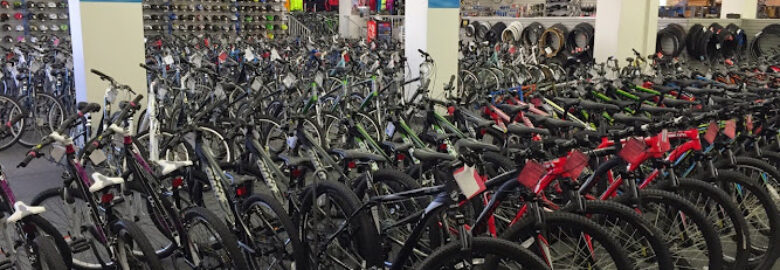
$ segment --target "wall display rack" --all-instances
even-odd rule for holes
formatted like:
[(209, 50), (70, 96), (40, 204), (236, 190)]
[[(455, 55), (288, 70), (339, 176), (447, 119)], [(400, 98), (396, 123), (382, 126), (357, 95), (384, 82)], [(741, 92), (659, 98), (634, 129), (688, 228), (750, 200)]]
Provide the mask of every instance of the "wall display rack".
[(0, 2), (0, 40), (0, 44), (7, 45), (14, 43), (24, 42), (35, 43), (42, 43), (51, 41), (57, 43), (63, 38), (69, 38), (70, 34), (68, 2), (65, 0), (53, 0), (47, 1), (43, 0), (31, 1), (9, 1), (5, 0)]
[(283, 36), (287, 34), (288, 27), (287, 10), (284, 6), (285, 2), (280, 0), (221, 0), (201, 1), (197, 2), (180, 0), (143, 0), (144, 31), (146, 36), (166, 34), (206, 34), (251, 35), (261, 35), (270, 39)]

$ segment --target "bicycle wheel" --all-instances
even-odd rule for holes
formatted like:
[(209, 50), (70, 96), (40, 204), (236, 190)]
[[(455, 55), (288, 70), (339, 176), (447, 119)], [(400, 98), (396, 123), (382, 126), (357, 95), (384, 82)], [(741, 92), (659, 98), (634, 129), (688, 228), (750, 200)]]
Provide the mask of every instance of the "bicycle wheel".
[(734, 171), (726, 170), (718, 170), (718, 176), (715, 181), (730, 196), (731, 200), (735, 202), (745, 218), (748, 226), (750, 238), (750, 251), (752, 255), (749, 260), (748, 265), (756, 269), (770, 269), (777, 259), (780, 252), (780, 222), (780, 217), (777, 206), (769, 194), (765, 185)]
[(198, 261), (197, 269), (216, 269), (222, 267), (226, 267), (233, 269), (248, 270), (250, 268), (242, 251), (239, 247), (237, 238), (221, 220), (215, 215), (206, 209), (201, 207), (191, 207), (183, 212), (183, 218), (182, 222), (188, 236), (189, 243), (186, 244), (192, 249), (190, 255), (196, 257), (194, 261)]
[(19, 104), (26, 109), (27, 113), (25, 124), (25, 131), (23, 136), (19, 138), (19, 143), (27, 147), (31, 147), (40, 143), (42, 139), (58, 129), (64, 118), (64, 110), (62, 105), (57, 98), (45, 93), (35, 93), (35, 99), (28, 95), (19, 98)]
[[(674, 269), (671, 254), (664, 240), (661, 236), (663, 233), (651, 225), (632, 209), (628, 207), (618, 203), (610, 201), (586, 201), (583, 213), (575, 213), (584, 215), (602, 227), (611, 235), (621, 243), (628, 253), (628, 255), (635, 264), (635, 269)], [(572, 207), (562, 209), (565, 211)]]
[[(8, 123), (11, 119), (20, 114), (24, 113), (21, 105), (11, 98), (4, 96), (0, 95), (0, 122), (4, 123)], [(10, 136), (4, 136), (0, 137), (0, 151), (6, 149), (11, 146), (19, 140), (23, 134), (25, 129), (24, 128), (27, 120), (23, 118), (10, 128)]]
[(540, 258), (521, 246), (506, 240), (486, 237), (475, 237), (471, 239), (471, 247), (465, 251), (459, 241), (453, 242), (438, 249), (424, 261), (414, 268), (424, 270), (443, 269), (527, 269), (531, 270), (544, 269), (550, 269)]
[(734, 170), (764, 185), (766, 189), (772, 197), (777, 207), (780, 207), (780, 192), (777, 188), (780, 182), (780, 171), (774, 166), (763, 160), (747, 157), (736, 157), (736, 167)]
[[(707, 266), (710, 270), (723, 269), (723, 254), (719, 237), (713, 226), (697, 208), (691, 203), (678, 195), (665, 191), (649, 188), (639, 191), (641, 215), (655, 227), (664, 232), (664, 238), (671, 252), (677, 269), (701, 269)], [(631, 201), (627, 196), (617, 197), (616, 201), (632, 206)]]
[[(545, 249), (546, 256), (540, 256), (547, 260), (553, 269), (632, 269), (633, 264), (626, 253), (618, 243), (614, 241), (605, 229), (584, 217), (564, 212), (555, 212), (551, 213), (543, 212), (543, 221), (536, 221), (534, 217), (526, 216), (500, 235), (500, 237), (523, 245), (538, 253)], [(535, 224), (543, 227), (544, 235), (539, 235)]]
[(711, 222), (718, 233), (724, 255), (724, 262), (728, 269), (744, 269), (750, 256), (748, 247), (750, 242), (749, 231), (745, 219), (737, 206), (726, 193), (709, 183), (696, 179), (679, 179), (679, 185), (675, 187), (671, 187), (669, 181), (664, 181), (663, 185), (663, 189), (670, 191), (686, 199), (704, 214), (705, 218)]
[(359, 208), (360, 202), (356, 195), (343, 184), (332, 181), (321, 181), (307, 187), (301, 196), (300, 214), (293, 216), (295, 223), (299, 225), (302, 232), (301, 238), (306, 244), (307, 252), (311, 257), (310, 263), (329, 269), (341, 268), (352, 269), (365, 267), (380, 266), (384, 257), (382, 253), (377, 251), (382, 250), (376, 229), (371, 217), (365, 212), (359, 213), (349, 221), (348, 228), (333, 241), (325, 244), (322, 240), (327, 239), (341, 227), (354, 212)]
[(120, 219), (115, 221), (111, 226), (113, 233), (116, 238), (113, 248), (115, 251), (117, 266), (124, 270), (139, 269), (162, 270), (162, 265), (159, 259), (151, 245), (148, 239), (138, 227), (130, 221)]
[(253, 265), (262, 269), (309, 269), (308, 261), (297, 230), (287, 213), (279, 202), (271, 196), (263, 193), (255, 193), (245, 200), (242, 207), (242, 217), (249, 228), (250, 238), (255, 248), (255, 254), (250, 259), (254, 261)]
[(51, 270), (64, 270), (68, 269), (67, 265), (59, 252), (55, 247), (56, 245), (53, 239), (53, 237), (44, 235), (39, 235), (32, 241), (32, 248), (35, 252), (36, 262), (31, 265), (31, 268), (22, 267), (22, 269)]

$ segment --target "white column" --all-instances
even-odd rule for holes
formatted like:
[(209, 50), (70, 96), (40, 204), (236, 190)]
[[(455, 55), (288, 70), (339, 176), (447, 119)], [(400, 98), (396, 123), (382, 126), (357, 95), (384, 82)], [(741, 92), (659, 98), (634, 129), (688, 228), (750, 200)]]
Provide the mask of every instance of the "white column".
[[(118, 82), (128, 85), (138, 93), (147, 96), (146, 73), (139, 65), (145, 61), (145, 54), (141, 0), (111, 0), (101, 1), (69, 0), (70, 22), (74, 62), (74, 72), (77, 96), (77, 100), (102, 104), (107, 83), (101, 80), (89, 70), (95, 69), (115, 78)], [(120, 94), (119, 98), (125, 97)]]
[(339, 0), (339, 35), (343, 37), (350, 38), (360, 38), (366, 35), (360, 31), (366, 27), (366, 19), (361, 17), (358, 15), (352, 15), (353, 5), (357, 1), (351, 0)]
[[(458, 67), (458, 51), (460, 18), (459, 11), (460, 4), (459, 0), (417, 0), (406, 2), (404, 27), (405, 35), (405, 51), (408, 63), (408, 74), (416, 77), (419, 73), (419, 65), (424, 59), (417, 50), (421, 49), (429, 53), (435, 62), (435, 68), (431, 76), (430, 95), (435, 98), (444, 99), (443, 86), (448, 83), (451, 76), (457, 75)], [(411, 88), (412, 92), (417, 88)]]
[(726, 18), (726, 15), (730, 13), (735, 14), (740, 14), (742, 19), (755, 19), (757, 15), (758, 0), (723, 0), (721, 8), (721, 18)]
[(627, 57), (634, 57), (633, 48), (638, 51), (644, 56), (654, 53), (658, 26), (658, 14), (659, 0), (597, 0), (597, 12), (595, 25), (594, 56), (597, 62), (604, 62), (608, 57), (613, 56), (622, 61)]

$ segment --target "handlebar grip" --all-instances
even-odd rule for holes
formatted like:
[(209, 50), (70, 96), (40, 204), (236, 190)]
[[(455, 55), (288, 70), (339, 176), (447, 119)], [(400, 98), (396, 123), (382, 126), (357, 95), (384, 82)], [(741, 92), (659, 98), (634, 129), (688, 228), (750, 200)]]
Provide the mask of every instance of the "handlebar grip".
[(418, 52), (423, 55), (427, 57), (430, 57), (430, 55), (426, 52), (421, 49), (418, 49)]
[(96, 103), (89, 103), (82, 111), (82, 112), (87, 113), (96, 112), (100, 111), (101, 107), (101, 105)]
[(138, 65), (141, 66), (139, 67), (146, 69), (148, 71), (152, 72), (156, 72), (158, 71), (154, 69), (145, 64), (142, 63)]
[(96, 75), (102, 77), (102, 79), (111, 78), (111, 77), (99, 71), (94, 69), (90, 69), (90, 73), (91, 72)]
[(33, 159), (37, 157), (38, 157), (39, 153), (35, 151), (31, 151), (29, 152), (28, 152), (24, 160), (17, 165), (17, 169), (18, 168), (26, 167), (31, 161)]

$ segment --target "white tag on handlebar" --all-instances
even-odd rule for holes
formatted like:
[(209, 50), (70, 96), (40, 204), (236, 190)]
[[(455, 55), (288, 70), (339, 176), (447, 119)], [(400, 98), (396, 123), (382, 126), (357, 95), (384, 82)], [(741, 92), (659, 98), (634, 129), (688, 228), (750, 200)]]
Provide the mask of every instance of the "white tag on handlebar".
[(544, 50), (546, 54), (551, 54), (553, 52), (551, 48), (550, 47), (546, 47)]
[(103, 151), (99, 149), (97, 149), (91, 153), (89, 157), (93, 164), (98, 165), (105, 161), (107, 159)]
[(454, 178), (459, 187), (460, 191), (469, 199), (470, 199), (477, 195), (486, 189), (484, 182), (482, 178), (474, 168), (467, 165), (456, 170), (453, 175)]
[(254, 54), (250, 48), (248, 48), (244, 50), (244, 59), (247, 61), (251, 61), (255, 59), (255, 55)]
[(50, 154), (52, 158), (55, 162), (59, 162), (62, 158), (66, 152), (65, 147), (57, 143), (53, 143), (55, 144), (52, 144)]
[(163, 62), (167, 65), (172, 65), (174, 62), (174, 60), (172, 56), (170, 55), (168, 55), (163, 58)]
[(396, 128), (394, 124), (391, 122), (389, 122), (386, 128), (385, 132), (387, 136), (388, 139), (392, 139), (393, 136)]
[(297, 137), (295, 136), (290, 136), (292, 137), (287, 137), (286, 142), (289, 148), (291, 149), (295, 148), (297, 141)]
[(255, 91), (258, 91), (262, 86), (262, 79), (261, 81), (260, 77), (255, 77), (253, 82), (251, 86), (251, 89)]

